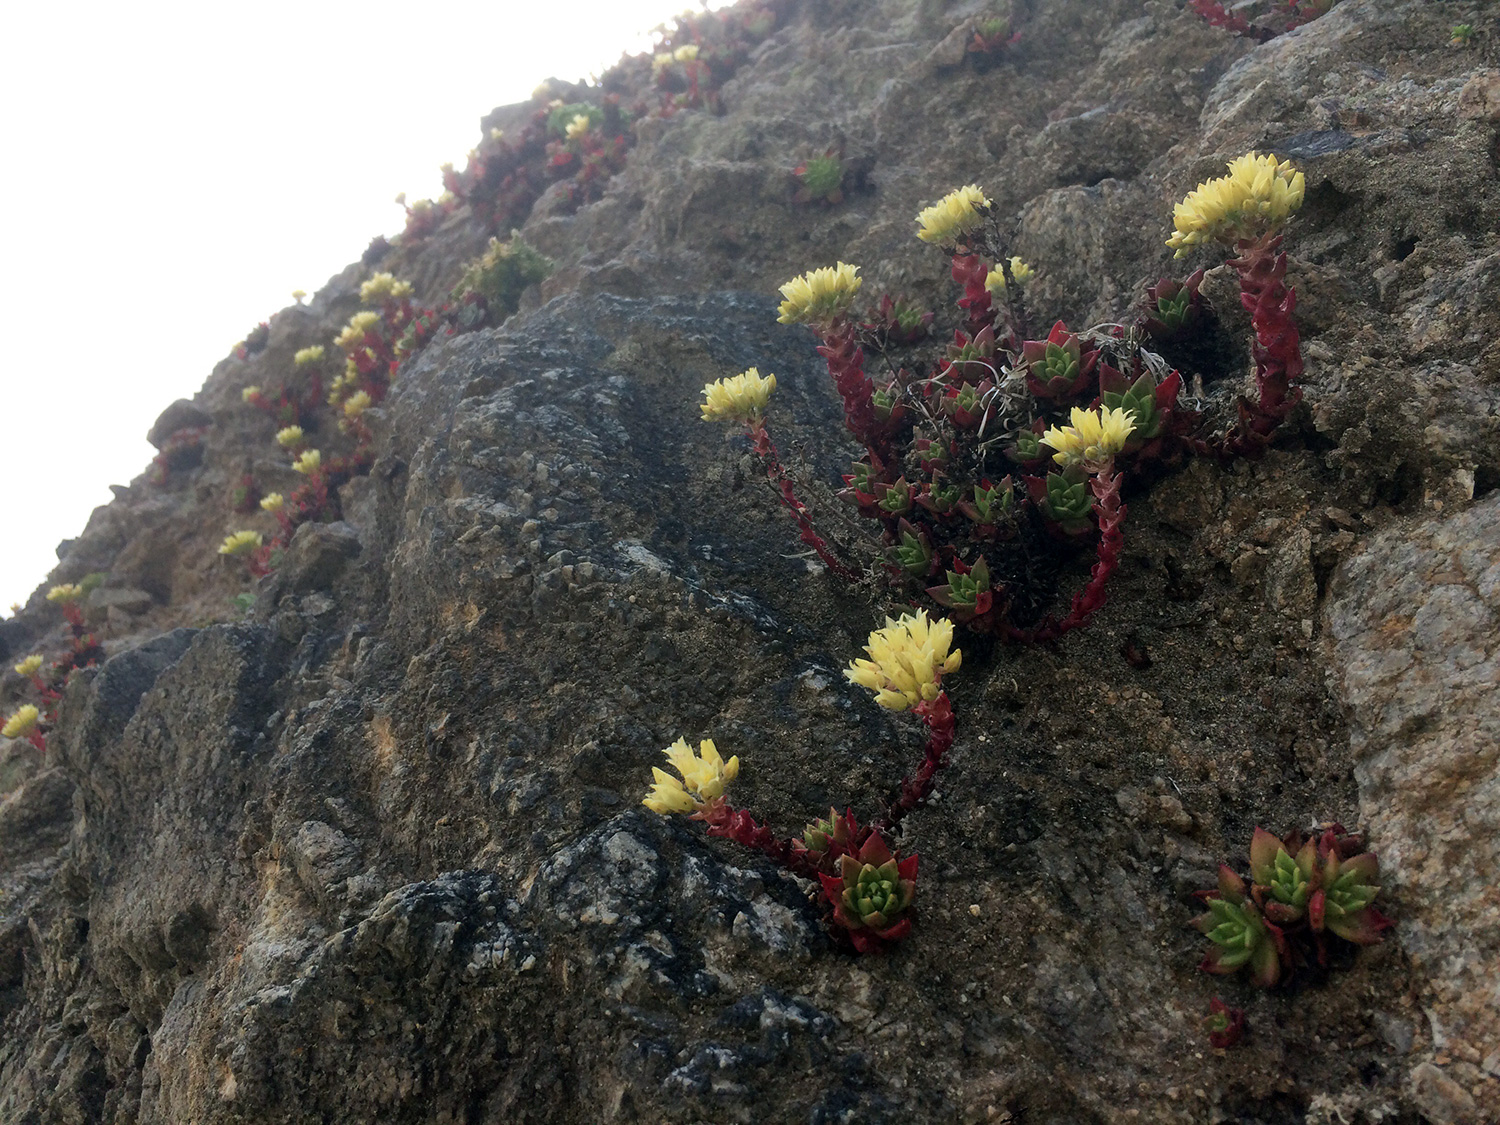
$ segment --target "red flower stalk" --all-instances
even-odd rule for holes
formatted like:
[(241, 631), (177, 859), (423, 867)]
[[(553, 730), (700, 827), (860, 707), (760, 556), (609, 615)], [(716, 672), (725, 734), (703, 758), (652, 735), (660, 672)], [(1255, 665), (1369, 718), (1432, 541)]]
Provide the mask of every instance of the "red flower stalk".
[(762, 853), (787, 870), (808, 879), (818, 875), (817, 857), (802, 847), (793, 846), (800, 842), (777, 837), (767, 826), (761, 824), (748, 812), (730, 805), (721, 798), (703, 805), (691, 818), (706, 822), (708, 835), (730, 839), (742, 845)]
[(1127, 509), (1120, 501), (1119, 492), (1124, 476), (1111, 467), (1091, 478), (1089, 486), (1095, 498), (1100, 534), (1096, 561), (1091, 569), (1089, 582), (1073, 599), (1068, 614), (1059, 620), (1049, 615), (1040, 625), (1028, 630), (1017, 629), (1007, 623), (1002, 624), (1006, 635), (1013, 639), (1031, 642), (1050, 641), (1073, 629), (1083, 626), (1107, 601), (1106, 588), (1109, 580), (1118, 568), (1120, 555), (1123, 548), (1123, 524)]
[(964, 287), (964, 296), (956, 302), (968, 315), (966, 329), (969, 336), (976, 337), (987, 328), (992, 329), (996, 318), (991, 295), (985, 284), (988, 270), (977, 255), (955, 255), (952, 260), (951, 274), (954, 281)]
[(761, 457), (766, 469), (768, 479), (777, 489), (783, 505), (797, 522), (802, 542), (812, 547), (831, 572), (847, 582), (858, 582), (862, 575), (840, 560), (817, 531), (806, 507), (795, 495), (792, 482), (779, 460), (776, 448), (762, 419), (757, 426), (747, 431), (754, 444), (755, 452)]
[(863, 369), (864, 353), (857, 343), (856, 326), (842, 318), (828, 328), (817, 351), (825, 360), (843, 404), (846, 426), (854, 437), (884, 460), (890, 457), (890, 435), (880, 433), (882, 427), (873, 402), (874, 384)]
[(1274, 432), (1301, 399), (1301, 389), (1295, 386), (1303, 371), (1299, 334), (1293, 314), (1296, 301), (1295, 291), (1285, 284), (1286, 256), (1281, 249), (1283, 237), (1274, 233), (1266, 238), (1239, 242), (1240, 257), (1227, 261), (1239, 273), (1242, 305), (1251, 313), (1255, 339), (1252, 351), (1256, 366), (1257, 403), (1239, 399), (1239, 423), (1223, 440), (1223, 453), (1228, 456), (1259, 457)]
[(913, 713), (921, 717), (928, 727), (929, 735), (924, 751), (923, 761), (915, 771), (902, 782), (899, 796), (890, 804), (884, 816), (871, 825), (876, 832), (887, 833), (897, 828), (906, 815), (925, 804), (934, 787), (936, 775), (947, 763), (947, 755), (955, 738), (955, 723), (949, 699), (945, 692), (940, 692), (934, 701), (921, 703), (912, 709)]

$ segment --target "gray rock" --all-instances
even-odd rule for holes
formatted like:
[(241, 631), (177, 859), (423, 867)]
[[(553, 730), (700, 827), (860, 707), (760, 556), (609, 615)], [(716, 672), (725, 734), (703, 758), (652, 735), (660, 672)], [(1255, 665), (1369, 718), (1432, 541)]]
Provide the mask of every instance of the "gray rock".
[[(1500, 1028), (1487, 990), (1500, 954), (1500, 914), (1491, 900), (1492, 872), (1500, 861), (1500, 497), (1492, 496), (1459, 514), (1386, 531), (1341, 568), (1326, 611), (1326, 626), (1345, 705), (1349, 708), (1362, 814), (1383, 862), (1384, 879), (1397, 906), (1401, 941), (1420, 973), (1434, 1044), (1478, 1078), (1474, 1063), (1500, 1049)], [(1412, 1072), (1425, 1109), (1437, 1120), (1470, 1120), (1470, 1112), (1452, 1109), (1452, 1080), (1424, 1061)], [(1486, 1083), (1485, 1116), (1500, 1114), (1500, 1104)]]
[(213, 425), (213, 418), (206, 410), (185, 399), (178, 399), (165, 409), (153, 424), (147, 435), (147, 441), (158, 450), (162, 449), (170, 438), (180, 431)]

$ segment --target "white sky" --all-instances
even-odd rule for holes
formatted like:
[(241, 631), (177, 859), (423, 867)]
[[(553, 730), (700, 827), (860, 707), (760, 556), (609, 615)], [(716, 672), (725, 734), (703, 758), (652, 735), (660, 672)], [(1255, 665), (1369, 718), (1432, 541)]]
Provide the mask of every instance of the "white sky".
[(393, 196), (434, 197), (441, 192), (439, 165), (463, 160), (479, 139), (479, 118), (496, 106), (525, 99), (543, 78), (581, 79), (650, 44), (649, 31), (689, 6), (684, 0), (572, 0), (568, 3), (451, 0), (439, 5), (382, 2), (122, 3), (16, 3), (7, 8), (0, 58), (0, 104), (4, 105), (0, 210), (8, 229), (0, 274), (6, 340), (0, 356), (0, 432), (7, 471), (0, 480), (0, 609), (25, 599), (55, 563), (55, 544), (80, 533), (92, 509), (144, 470), (154, 453), (143, 437), (162, 408), (197, 391), (219, 358), (300, 288), (312, 292), (361, 253), (372, 236), (397, 232), (405, 219)]

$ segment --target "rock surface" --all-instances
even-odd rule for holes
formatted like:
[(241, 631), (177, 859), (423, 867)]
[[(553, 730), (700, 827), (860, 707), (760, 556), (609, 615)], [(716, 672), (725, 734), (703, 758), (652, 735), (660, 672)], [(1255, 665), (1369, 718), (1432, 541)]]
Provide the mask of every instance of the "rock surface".
[[(1500, 139), (1485, 106), (1500, 34), (1448, 50), (1449, 4), (1345, 0), (1317, 22), (1261, 46), (1226, 36), (1168, 0), (1030, 0), (1018, 46), (989, 66), (956, 49), (983, 4), (940, 0), (798, 2), (723, 89), (723, 112), (650, 117), (600, 200), (573, 210), (550, 188), (520, 229), (557, 267), (505, 325), (431, 343), (407, 363), (379, 411), (374, 468), (339, 491), (342, 521), (303, 528), (274, 575), (254, 585), (215, 548), (246, 521), (229, 499), (247, 472), (267, 491), (297, 481), (241, 389), (276, 382), (298, 348), (327, 343), (357, 306), (363, 260), (270, 322), (265, 349), (219, 364), (192, 404), (174, 404), (158, 427), (203, 429), (193, 456), (133, 483), (66, 546), (52, 581), (108, 575), (92, 599), (110, 660), (73, 678), (43, 758), (23, 742), (0, 744), (0, 1120), (20, 1122), (1080, 1122), (1480, 1122), (1500, 1120), (1499, 931), (1495, 893), (1500, 437)], [(971, 645), (951, 683), (959, 735), (935, 804), (907, 820), (901, 846), (923, 856), (916, 932), (883, 958), (856, 958), (830, 942), (807, 888), (738, 848), (638, 806), (665, 744), (710, 736), (745, 762), (735, 795), (786, 834), (833, 804), (869, 815), (920, 752), (915, 723), (879, 710), (839, 673), (892, 603), (837, 587), (801, 549), (743, 443), (697, 421), (701, 385), (752, 366), (778, 374), (775, 434), (806, 498), (835, 538), (858, 544), (861, 529), (832, 496), (848, 460), (837, 401), (807, 333), (775, 324), (775, 286), (812, 265), (860, 262), (869, 292), (904, 291), (953, 317), (946, 262), (912, 237), (911, 215), (955, 184), (983, 183), (1038, 275), (1028, 301), (1039, 323), (1119, 321), (1172, 265), (1163, 242), (1173, 200), (1252, 146), (1294, 158), (1307, 174), (1307, 202), (1288, 236), (1308, 363), (1305, 404), (1259, 463), (1195, 463), (1130, 496), (1125, 559), (1099, 621), (1045, 649)], [(1282, 830), (1334, 819), (1365, 828), (1382, 858), (1395, 937), (1276, 993), (1199, 974), (1194, 896), (1261, 824)], [(431, 236), (370, 255), (438, 300), (491, 233), (462, 208)], [(837, 144), (865, 173), (839, 206), (793, 205), (789, 169)], [(66, 648), (59, 616), (39, 593), (0, 629), (0, 657)], [(1230, 1052), (1211, 1051), (1198, 1024), (1214, 994), (1248, 1010), (1251, 1034)], [(1236, 346), (1195, 392), (1223, 419), (1247, 377)], [(1236, 340), (1247, 330), (1221, 266), (1204, 285)], [(6, 671), (0, 689), (7, 710), (29, 688)]]

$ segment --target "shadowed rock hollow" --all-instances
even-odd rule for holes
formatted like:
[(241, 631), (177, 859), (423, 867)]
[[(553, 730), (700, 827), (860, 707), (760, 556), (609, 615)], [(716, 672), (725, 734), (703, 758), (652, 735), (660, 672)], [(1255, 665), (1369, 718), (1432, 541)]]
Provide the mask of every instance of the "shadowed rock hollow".
[[(1499, 28), (1449, 50), (1459, 4), (1358, 0), (1264, 46), (1228, 36), (1168, 0), (1035, 0), (1017, 5), (1024, 38), (991, 66), (963, 55), (977, 3), (833, 0), (783, 4), (777, 24), (722, 87), (722, 108), (642, 119), (623, 170), (582, 207), (548, 189), (519, 229), (557, 268), (505, 324), (432, 343), (405, 364), (375, 422), (375, 464), (340, 491), (341, 521), (303, 527), (276, 573), (255, 584), (216, 556), (243, 473), (276, 488), (292, 482), (269, 419), (240, 402), (244, 386), (275, 381), (295, 350), (333, 338), (375, 266), (355, 263), (309, 302), (274, 315), (264, 351), (226, 360), (156, 433), (206, 425), (200, 445), (157, 480), (138, 479), (62, 548), (52, 582), (106, 572), (91, 608), (110, 659), (71, 682), (45, 756), (0, 739), (0, 1119), (9, 1122), (1039, 1122), (1476, 1123), (1500, 1120), (1500, 498)], [(886, 956), (857, 958), (829, 940), (807, 888), (738, 847), (638, 805), (665, 744), (710, 736), (745, 762), (735, 797), (788, 834), (831, 804), (871, 814), (920, 752), (915, 723), (880, 711), (839, 674), (889, 605), (839, 587), (803, 554), (742, 441), (697, 420), (702, 383), (753, 366), (779, 375), (774, 428), (808, 500), (835, 536), (858, 543), (859, 528), (831, 495), (849, 459), (837, 399), (805, 330), (776, 325), (775, 287), (796, 272), (842, 259), (863, 266), (867, 293), (906, 292), (953, 315), (946, 259), (911, 237), (916, 210), (959, 183), (983, 184), (1039, 276), (1027, 297), (1039, 323), (1119, 321), (1170, 263), (1164, 242), (1174, 199), (1251, 147), (1293, 159), (1307, 174), (1307, 200), (1288, 237), (1307, 359), (1306, 398), (1263, 461), (1200, 462), (1131, 496), (1124, 565), (1096, 622), (1048, 647), (972, 646), (950, 686), (959, 735), (936, 802), (907, 820), (901, 847), (923, 856), (916, 931)], [(1194, 894), (1261, 824), (1279, 830), (1332, 820), (1363, 827), (1382, 858), (1391, 936), (1320, 981), (1266, 993), (1199, 973)], [(428, 237), (397, 243), (378, 264), (439, 301), (491, 233), (462, 206)], [(789, 169), (837, 144), (860, 174), (840, 205), (794, 205)], [(0, 628), (0, 656), (64, 648), (59, 615), (39, 594)], [(1252, 1033), (1230, 1052), (1211, 1051), (1198, 1024), (1214, 994), (1247, 1008)], [(1247, 332), (1222, 267), (1205, 284), (1236, 340)], [(1208, 398), (1222, 410), (1248, 375), (1241, 358)], [(7, 712), (28, 690), (9, 671), (0, 685)], [(509, 126), (535, 107), (507, 107), (484, 120)]]

